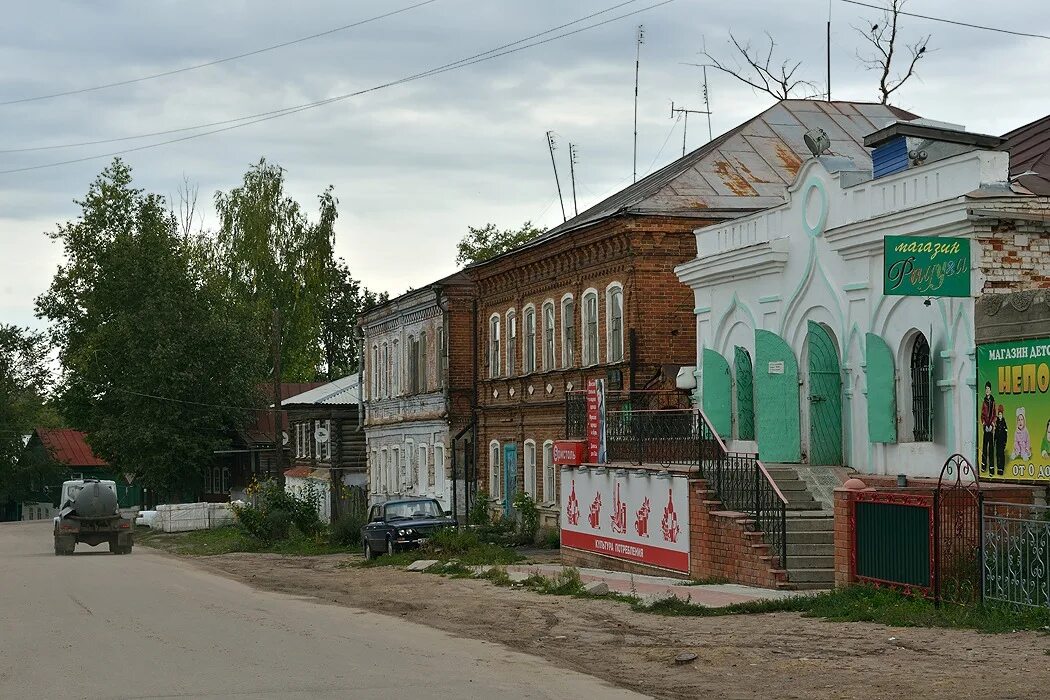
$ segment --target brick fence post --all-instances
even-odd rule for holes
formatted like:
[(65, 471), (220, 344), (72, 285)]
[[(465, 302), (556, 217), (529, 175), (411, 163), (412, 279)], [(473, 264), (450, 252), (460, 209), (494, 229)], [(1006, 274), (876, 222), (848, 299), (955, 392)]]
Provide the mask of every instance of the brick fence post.
[(853, 584), (853, 575), (851, 563), (853, 552), (853, 534), (850, 519), (851, 506), (854, 499), (854, 494), (860, 491), (874, 491), (859, 479), (851, 478), (840, 487), (834, 490), (834, 579), (836, 588)]

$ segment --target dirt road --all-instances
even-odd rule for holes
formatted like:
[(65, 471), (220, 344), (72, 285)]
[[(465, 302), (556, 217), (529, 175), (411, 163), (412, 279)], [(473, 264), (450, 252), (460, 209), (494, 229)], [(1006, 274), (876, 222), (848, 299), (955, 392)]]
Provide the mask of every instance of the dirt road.
[[(498, 643), (515, 650), (544, 657), (551, 665), (541, 673), (556, 678), (569, 669), (593, 674), (624, 687), (661, 698), (769, 698), (830, 699), (911, 698), (960, 700), (964, 698), (1044, 698), (1050, 679), (1050, 636), (1031, 633), (987, 635), (966, 631), (887, 627), (862, 623), (832, 623), (787, 613), (713, 618), (671, 618), (632, 612), (626, 605), (610, 601), (568, 599), (497, 587), (483, 581), (454, 579), (387, 568), (367, 569), (346, 566), (347, 556), (297, 558), (272, 555), (225, 555), (191, 560), (196, 565), (276, 592), (311, 592), (326, 601), (374, 610), (467, 637)], [(699, 658), (690, 665), (676, 666), (672, 659), (682, 651), (694, 651)], [(605, 693), (577, 697), (611, 697)]]
[[(292, 595), (262, 591), (200, 569), (186, 562), (139, 547), (131, 556), (117, 556), (81, 545), (73, 557), (54, 557), (49, 522), (0, 524), (0, 698), (426, 698), (638, 698), (637, 694), (615, 688), (583, 674), (554, 668), (542, 659), (487, 642), (462, 638), (399, 618), (351, 608), (319, 604), (311, 595), (320, 581), (310, 575), (295, 586), (284, 586)], [(345, 574), (331, 574), (332, 580), (346, 581)], [(417, 603), (405, 601), (405, 611), (414, 609)], [(209, 565), (222, 570), (221, 560)], [(247, 569), (244, 561), (231, 565)]]

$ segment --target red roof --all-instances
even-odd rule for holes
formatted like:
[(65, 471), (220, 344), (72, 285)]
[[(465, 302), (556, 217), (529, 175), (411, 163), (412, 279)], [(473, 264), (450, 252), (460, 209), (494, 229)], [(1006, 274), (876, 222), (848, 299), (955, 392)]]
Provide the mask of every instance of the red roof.
[(64, 465), (74, 467), (103, 467), (108, 466), (106, 462), (95, 455), (87, 443), (83, 432), (66, 428), (37, 428), (36, 432), (51, 458)]

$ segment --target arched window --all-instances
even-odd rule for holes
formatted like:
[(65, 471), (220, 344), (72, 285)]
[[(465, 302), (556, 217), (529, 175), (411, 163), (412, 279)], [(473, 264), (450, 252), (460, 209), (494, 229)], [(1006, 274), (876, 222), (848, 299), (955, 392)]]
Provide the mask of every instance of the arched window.
[(524, 348), (523, 353), (524, 369), (524, 373), (531, 373), (536, 371), (536, 312), (535, 307), (530, 305), (524, 309)]
[(542, 306), (543, 314), (543, 370), (551, 370), (556, 368), (555, 355), (555, 313), (554, 302), (550, 299)]
[(497, 500), (500, 496), (500, 478), (501, 474), (500, 465), (500, 461), (501, 447), (499, 441), (491, 441), (489, 447), (489, 497)]
[(529, 439), (524, 442), (524, 490), (534, 501), (538, 499), (536, 489), (537, 481), (536, 466), (537, 468), (536, 453), (536, 444), (534, 440)]
[(583, 316), (582, 321), (583, 343), (583, 363), (586, 366), (599, 363), (598, 328), (599, 324), (598, 315), (597, 291), (592, 289), (584, 293), (583, 300)]
[(575, 363), (575, 346), (576, 342), (575, 323), (575, 305), (574, 300), (571, 294), (568, 294), (563, 297), (561, 304), (562, 314), (562, 366), (565, 368), (572, 368)]
[(402, 362), (401, 355), (401, 349), (398, 338), (392, 341), (392, 377), (391, 392), (393, 396), (399, 396), (401, 393), (401, 366)]
[(508, 336), (508, 340), (506, 350), (506, 376), (511, 377), (515, 375), (516, 371), (517, 329), (517, 319), (515, 309), (507, 310), (506, 317), (506, 324)]
[(501, 360), (500, 345), (500, 315), (494, 314), (490, 317), (489, 328), (489, 350), (488, 354), (489, 372), (489, 377), (494, 378), (500, 376), (500, 364)]
[(910, 355), (911, 401), (911, 407), (913, 427), (913, 435), (916, 442), (930, 441), (932, 434), (932, 402), (930, 381), (931, 369), (931, 357), (929, 344), (925, 336), (920, 332), (915, 335)]
[(384, 342), (382, 346), (382, 367), (381, 388), (381, 396), (386, 397), (390, 396), (391, 372), (391, 367), (389, 347), (388, 343)]
[(608, 286), (606, 293), (607, 317), (607, 361), (613, 363), (622, 361), (624, 356), (623, 309), (623, 291), (621, 283), (615, 282)]
[(543, 470), (544, 476), (542, 498), (543, 502), (550, 503), (556, 501), (556, 487), (555, 483), (556, 477), (556, 467), (554, 463), (553, 446), (553, 441), (549, 440), (544, 442), (543, 447)]

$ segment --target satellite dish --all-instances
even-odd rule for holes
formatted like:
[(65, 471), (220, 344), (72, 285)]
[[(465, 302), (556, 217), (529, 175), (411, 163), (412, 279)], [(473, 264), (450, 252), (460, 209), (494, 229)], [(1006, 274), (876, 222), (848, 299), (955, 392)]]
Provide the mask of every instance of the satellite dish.
[(289, 435), (287, 431), (282, 431), (282, 444), (286, 446), (289, 444)]
[(830, 139), (824, 130), (820, 128), (816, 128), (804, 134), (804, 142), (815, 158), (819, 156), (830, 148)]
[(320, 427), (315, 430), (314, 436), (317, 442), (322, 443), (328, 442), (329, 438), (329, 430), (322, 427)]

